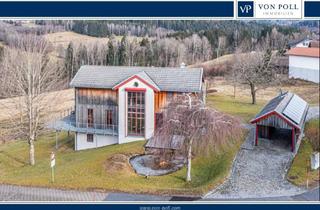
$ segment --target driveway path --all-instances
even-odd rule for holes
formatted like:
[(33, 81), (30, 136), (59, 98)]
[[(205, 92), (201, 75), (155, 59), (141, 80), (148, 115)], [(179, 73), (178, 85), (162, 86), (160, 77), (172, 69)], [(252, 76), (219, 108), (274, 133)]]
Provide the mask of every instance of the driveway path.
[(292, 160), (293, 156), (292, 152), (287, 148), (282, 148), (281, 146), (272, 144), (271, 141), (259, 140), (259, 146), (253, 147), (254, 129), (251, 129), (249, 135), (238, 153), (233, 165), (230, 177), (220, 186), (207, 194), (204, 198), (207, 199), (234, 199), (257, 198), (269, 197), (290, 196), (303, 193), (305, 190), (297, 187), (293, 185), (286, 180), (286, 174)]
[[(259, 146), (254, 146), (254, 140), (255, 131), (254, 127), (247, 125), (245, 127), (250, 131), (246, 140), (243, 144), (235, 159), (230, 176), (224, 183), (204, 196), (204, 199), (210, 199), (214, 200), (219, 199), (258, 199), (269, 200), (273, 198), (276, 200), (279, 199), (291, 200), (304, 199), (310, 199), (319, 195), (317, 191), (319, 188), (311, 192), (306, 192), (306, 189), (297, 187), (288, 182), (286, 178), (287, 171), (291, 164), (293, 157), (293, 153), (282, 145), (276, 144), (277, 141), (263, 140), (259, 140)], [(319, 107), (310, 107), (306, 119), (307, 121), (311, 119), (319, 117)], [(298, 197), (293, 196), (298, 195)]]

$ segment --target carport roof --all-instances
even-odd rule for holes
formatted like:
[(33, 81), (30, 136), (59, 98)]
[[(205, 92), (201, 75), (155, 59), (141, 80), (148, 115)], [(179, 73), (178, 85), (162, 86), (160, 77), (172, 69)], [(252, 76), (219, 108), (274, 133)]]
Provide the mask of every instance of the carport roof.
[(280, 94), (268, 102), (266, 106), (257, 114), (253, 120), (251, 120), (251, 123), (255, 123), (267, 117), (272, 114), (275, 114), (282, 118), (287, 122), (293, 126), (300, 129), (302, 128), (305, 121), (305, 118), (309, 107), (308, 103), (301, 98), (297, 95), (293, 93), (289, 92), (285, 92)]

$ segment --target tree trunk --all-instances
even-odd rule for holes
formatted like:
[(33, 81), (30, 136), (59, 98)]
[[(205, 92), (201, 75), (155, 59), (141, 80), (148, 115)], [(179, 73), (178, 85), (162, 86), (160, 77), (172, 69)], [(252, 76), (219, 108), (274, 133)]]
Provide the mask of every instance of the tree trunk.
[(255, 85), (254, 84), (250, 84), (251, 94), (252, 100), (252, 104), (256, 104), (256, 96)]
[(29, 153), (30, 165), (33, 165), (31, 166), (35, 165), (35, 154), (34, 143), (34, 139), (30, 139), (29, 144)]
[(191, 169), (192, 153), (192, 144), (190, 144), (188, 150), (188, 156), (187, 171), (187, 176), (186, 181), (189, 182), (191, 181)]

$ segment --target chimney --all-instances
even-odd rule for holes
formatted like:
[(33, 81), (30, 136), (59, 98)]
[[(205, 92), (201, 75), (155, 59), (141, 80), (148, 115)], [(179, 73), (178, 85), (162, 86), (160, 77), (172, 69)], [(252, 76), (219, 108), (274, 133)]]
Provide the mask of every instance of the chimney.
[(184, 62), (183, 61), (180, 65), (180, 68), (185, 68), (186, 66)]

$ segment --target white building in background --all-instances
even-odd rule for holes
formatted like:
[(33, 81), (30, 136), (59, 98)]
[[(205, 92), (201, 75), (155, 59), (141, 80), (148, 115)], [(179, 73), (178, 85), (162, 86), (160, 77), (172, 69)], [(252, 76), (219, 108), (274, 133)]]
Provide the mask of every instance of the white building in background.
[(291, 49), (286, 53), (289, 57), (289, 78), (292, 78), (301, 79), (317, 83), (319, 83), (319, 77), (320, 59), (319, 61), (320, 53), (320, 48), (302, 48), (296, 47), (298, 48), (293, 48)]
[(291, 50), (291, 48), (300, 47), (305, 48), (309, 47), (309, 46), (312, 41), (312, 40), (308, 38), (305, 38), (303, 39), (290, 41), (288, 44), (288, 46)]

